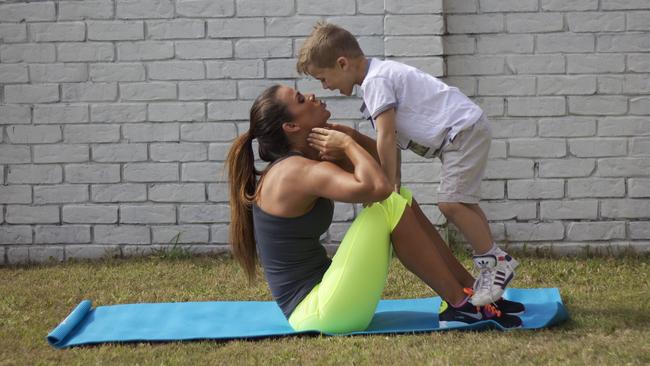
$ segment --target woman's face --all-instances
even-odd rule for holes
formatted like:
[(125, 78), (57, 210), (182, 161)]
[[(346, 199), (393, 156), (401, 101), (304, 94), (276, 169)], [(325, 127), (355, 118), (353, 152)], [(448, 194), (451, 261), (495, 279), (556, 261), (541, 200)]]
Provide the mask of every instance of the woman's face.
[(277, 92), (278, 99), (286, 104), (290, 112), (294, 119), (292, 122), (297, 124), (310, 130), (314, 127), (321, 127), (325, 125), (331, 114), (326, 108), (326, 104), (322, 101), (315, 98), (314, 94), (308, 94), (304, 95), (296, 90), (286, 86), (281, 86)]

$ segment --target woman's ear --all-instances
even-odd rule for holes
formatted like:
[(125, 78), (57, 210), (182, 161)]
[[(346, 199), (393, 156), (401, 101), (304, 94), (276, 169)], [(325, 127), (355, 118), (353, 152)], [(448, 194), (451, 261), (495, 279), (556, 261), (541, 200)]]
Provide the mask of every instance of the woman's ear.
[(293, 122), (285, 122), (282, 124), (282, 128), (285, 133), (294, 133), (299, 131), (300, 130), (300, 126), (297, 124)]

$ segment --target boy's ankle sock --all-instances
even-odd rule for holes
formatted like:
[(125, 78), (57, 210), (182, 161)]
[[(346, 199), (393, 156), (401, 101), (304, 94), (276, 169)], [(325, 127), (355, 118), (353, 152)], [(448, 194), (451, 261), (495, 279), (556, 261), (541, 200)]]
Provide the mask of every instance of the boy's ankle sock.
[(486, 252), (482, 254), (477, 254), (475, 250), (473, 254), (476, 256), (477, 255), (492, 255), (496, 256), (508, 254), (506, 252), (501, 249), (493, 242), (491, 248)]

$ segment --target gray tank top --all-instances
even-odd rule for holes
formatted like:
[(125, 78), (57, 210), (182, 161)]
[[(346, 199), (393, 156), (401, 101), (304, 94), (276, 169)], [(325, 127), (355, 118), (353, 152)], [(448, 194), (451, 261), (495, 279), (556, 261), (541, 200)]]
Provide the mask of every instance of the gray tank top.
[(320, 242), (320, 237), (330, 226), (333, 215), (333, 201), (323, 198), (318, 198), (313, 208), (302, 216), (290, 218), (280, 217), (266, 213), (253, 203), (253, 215), (254, 231), (259, 257), (273, 297), (285, 315), (288, 319), (295, 308), (312, 289), (316, 285), (321, 282), (323, 276), (331, 264), (331, 260), (327, 256), (326, 250)]

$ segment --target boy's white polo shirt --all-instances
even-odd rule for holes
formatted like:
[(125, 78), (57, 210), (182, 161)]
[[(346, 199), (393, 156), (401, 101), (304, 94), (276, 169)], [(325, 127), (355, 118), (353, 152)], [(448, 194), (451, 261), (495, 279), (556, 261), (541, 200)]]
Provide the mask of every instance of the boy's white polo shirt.
[(451, 140), (461, 131), (474, 124), (484, 112), (459, 90), (416, 68), (394, 61), (370, 58), (367, 73), (359, 89), (364, 101), (363, 113), (365, 118), (372, 118), (374, 128), (374, 119), (380, 114), (391, 107), (395, 107), (397, 142), (402, 149), (411, 149), (418, 154), (429, 157), (433, 156), (447, 138)]

